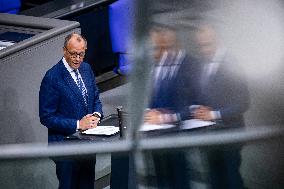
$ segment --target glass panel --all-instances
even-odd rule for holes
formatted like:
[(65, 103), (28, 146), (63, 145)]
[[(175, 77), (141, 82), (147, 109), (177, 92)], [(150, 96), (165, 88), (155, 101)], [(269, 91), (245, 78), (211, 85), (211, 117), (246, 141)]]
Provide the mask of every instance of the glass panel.
[(189, 188), (193, 189), (230, 188), (248, 188), (252, 189), (257, 188), (283, 188), (284, 184), (282, 178), (284, 174), (283, 169), (283, 151), (281, 145), (283, 138), (277, 138), (273, 140), (250, 143), (242, 145), (235, 145), (209, 146), (201, 148), (170, 149), (169, 151), (147, 151), (140, 155), (142, 159), (138, 159), (137, 166), (137, 171), (139, 183), (139, 188)]
[[(134, 140), (138, 139), (137, 143), (147, 144), (157, 149), (140, 152), (136, 153), (137, 174), (143, 177), (138, 179), (142, 188), (190, 188), (243, 188), (242, 180), (253, 167), (247, 166), (250, 157), (258, 162), (264, 156), (263, 150), (258, 157), (251, 157), (247, 150), (251, 148), (257, 151), (260, 146), (266, 146), (267, 141), (243, 146), (239, 144), (233, 145), (226, 142), (229, 136), (234, 137), (236, 143), (243, 137), (266, 127), (279, 126), (283, 125), (283, 96), (284, 92), (283, 81), (283, 28), (283, 3), (276, 1), (245, 2), (241, 1), (229, 2), (220, 0), (212, 1), (170, 1), (137, 1), (137, 9), (135, 45), (136, 53), (134, 75), (138, 78), (132, 78), (133, 90), (139, 94), (131, 93), (133, 108), (132, 112), (143, 115), (141, 119), (137, 114), (132, 120), (131, 124), (138, 133), (130, 133)], [(207, 134), (217, 135), (224, 132), (228, 134), (218, 142), (225, 145), (221, 147), (216, 143), (208, 144), (206, 148), (174, 149), (184, 142), (177, 139), (181, 136), (187, 137), (204, 136), (204, 142), (208, 138)], [(250, 174), (244, 181), (247, 188), (259, 188), (249, 182), (261, 183), (260, 179), (253, 179)], [(167, 143), (165, 136), (172, 138), (177, 137), (174, 144)], [(264, 165), (264, 174), (270, 174), (269, 169), (270, 165)], [(143, 94), (145, 102), (136, 102)], [(280, 171), (276, 171), (271, 174), (281, 175)], [(170, 150), (158, 150), (158, 148), (170, 148)], [(241, 132), (236, 137), (233, 132)], [(201, 180), (201, 185), (194, 180)], [(271, 185), (278, 187), (270, 180)], [(276, 152), (277, 160), (280, 154)], [(241, 177), (238, 171), (241, 167)], [(160, 146), (157, 144), (160, 138)]]

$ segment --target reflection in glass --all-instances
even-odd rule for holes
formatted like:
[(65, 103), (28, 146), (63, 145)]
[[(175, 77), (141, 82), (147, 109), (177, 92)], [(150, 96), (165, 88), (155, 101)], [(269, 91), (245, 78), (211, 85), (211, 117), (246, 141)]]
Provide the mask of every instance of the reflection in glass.
[[(238, 1), (233, 3), (220, 0), (212, 1), (169, 1), (152, 1), (150, 6), (144, 9), (150, 18), (149, 23), (144, 25), (148, 31), (142, 36), (136, 36), (138, 40), (147, 39), (145, 49), (149, 50), (144, 61), (150, 60), (151, 67), (149, 77), (143, 79), (149, 80), (150, 90), (146, 99), (148, 100), (144, 108), (142, 128), (143, 132), (142, 137), (154, 137), (188, 135), (222, 132), (230, 133), (239, 130), (245, 134), (245, 129), (270, 125), (283, 125), (283, 79), (281, 72), (283, 57), (283, 5), (277, 1), (266, 2), (260, 1), (263, 5), (257, 3)], [(195, 179), (194, 160), (198, 159), (203, 167), (199, 167), (197, 172), (207, 173), (202, 176), (202, 183), (209, 188), (242, 188), (247, 187), (258, 188), (251, 183), (261, 183), (260, 179), (255, 179), (249, 174), (253, 165), (248, 159), (252, 156), (243, 145), (226, 145), (221, 147), (214, 146), (196, 150), (195, 156), (191, 158), (192, 149), (181, 150), (177, 149), (148, 151), (144, 155), (144, 162), (153, 166), (149, 170), (154, 172), (154, 186), (158, 188), (176, 188), (178, 182), (175, 178), (175, 170), (180, 178), (187, 178), (179, 188), (199, 188), (191, 182)], [(264, 174), (269, 174), (268, 166), (263, 165)], [(263, 158), (264, 154), (252, 158), (258, 161)], [(269, 16), (264, 18), (262, 12), (267, 12)], [(274, 157), (278, 157), (278, 153), (274, 153)], [(278, 177), (280, 172), (274, 173)], [(251, 148), (256, 150), (256, 145)], [(268, 181), (273, 185), (272, 180)], [(145, 63), (145, 67), (150, 64)]]

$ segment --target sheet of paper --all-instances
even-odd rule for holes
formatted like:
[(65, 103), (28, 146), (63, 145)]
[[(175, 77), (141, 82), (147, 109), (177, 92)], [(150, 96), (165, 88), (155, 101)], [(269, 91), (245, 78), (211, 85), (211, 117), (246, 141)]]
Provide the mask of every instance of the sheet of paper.
[(146, 124), (146, 123), (142, 125), (141, 126), (139, 130), (142, 131), (151, 131), (156, 130), (167, 129), (175, 127), (175, 125), (165, 124)]
[(115, 134), (119, 132), (119, 127), (111, 126), (98, 126), (95, 128), (89, 129), (83, 132), (84, 134), (95, 135), (107, 135), (107, 136)]
[(181, 129), (190, 129), (204, 127), (210, 126), (215, 124), (215, 122), (209, 121), (205, 121), (197, 119), (192, 119), (184, 121), (181, 124)]

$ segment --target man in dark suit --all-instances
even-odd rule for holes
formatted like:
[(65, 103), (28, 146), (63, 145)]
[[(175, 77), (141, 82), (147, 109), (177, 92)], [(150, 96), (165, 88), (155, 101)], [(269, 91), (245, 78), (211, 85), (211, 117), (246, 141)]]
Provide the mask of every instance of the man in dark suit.
[[(244, 72), (240, 64), (232, 58), (224, 47), (217, 38), (217, 34), (213, 27), (209, 25), (202, 25), (197, 32), (196, 37), (200, 52), (201, 64), (191, 65), (191, 71), (188, 75), (188, 80), (192, 84), (189, 84), (191, 96), (190, 102), (191, 100), (197, 108), (188, 114), (188, 116), (201, 120), (214, 121), (226, 128), (239, 128), (244, 127), (243, 113), (249, 108), (249, 94)], [(238, 146), (226, 146), (224, 147), (212, 148), (207, 151), (207, 155), (209, 168), (209, 178), (213, 189), (219, 189), (223, 188), (230, 189), (239, 189), (243, 188), (243, 184), (239, 169), (241, 161), (240, 152), (241, 148)]]
[(186, 87), (186, 82), (183, 77), (187, 74), (185, 69), (181, 69), (181, 67), (185, 68), (187, 63), (192, 61), (186, 54), (185, 50), (181, 48), (175, 30), (170, 28), (164, 27), (154, 27), (151, 32), (151, 40), (154, 48), (154, 58), (155, 64), (152, 73), (153, 77), (152, 84), (152, 91), (149, 106), (148, 105), (149, 110), (145, 114), (145, 122), (153, 124), (173, 123), (179, 121), (179, 118), (175, 114), (179, 108), (184, 106), (183, 100), (184, 96), (180, 93), (182, 89)]
[[(178, 41), (176, 32), (174, 29), (166, 27), (157, 27), (152, 29), (151, 34), (151, 38), (154, 49), (154, 53), (153, 53), (156, 63), (153, 69), (153, 88), (148, 109), (145, 114), (144, 122), (152, 124), (158, 124), (169, 123), (173, 124), (178, 121), (178, 119), (175, 113), (180, 105), (180, 90), (185, 82), (183, 79), (185, 73), (180, 68), (182, 64), (186, 64), (188, 60), (183, 49), (180, 46)], [(166, 188), (173, 189), (177, 188), (182, 189), (188, 189), (189, 187), (186, 164), (186, 158), (183, 150), (176, 150), (174, 151), (153, 151), (152, 153), (156, 174), (157, 187), (162, 189)]]
[(248, 109), (249, 103), (249, 94), (245, 74), (241, 66), (227, 51), (217, 38), (216, 33), (211, 26), (204, 25), (200, 27), (196, 35), (197, 42), (199, 47), (200, 53), (201, 64), (193, 65), (191, 67), (191, 73), (187, 75), (189, 76), (190, 86), (193, 86), (191, 90), (195, 92), (195, 103), (200, 106), (194, 113), (194, 117), (198, 119), (206, 120), (221, 121), (222, 124), (232, 127), (240, 127), (244, 126), (243, 114)]
[[(39, 94), (39, 114), (41, 123), (48, 128), (48, 139), (49, 143), (58, 142), (64, 142), (64, 137), (74, 133), (78, 130), (85, 130), (91, 128), (96, 127), (99, 121), (102, 117), (102, 105), (99, 98), (99, 92), (95, 82), (95, 77), (91, 68), (88, 64), (83, 61), (87, 47), (87, 40), (78, 34), (72, 33), (66, 37), (63, 49), (64, 54), (63, 58), (46, 73), (42, 81)], [(62, 160), (54, 160), (56, 164), (56, 172), (60, 189), (79, 188), (94, 188), (95, 174), (95, 158), (91, 159), (79, 160), (70, 159)]]

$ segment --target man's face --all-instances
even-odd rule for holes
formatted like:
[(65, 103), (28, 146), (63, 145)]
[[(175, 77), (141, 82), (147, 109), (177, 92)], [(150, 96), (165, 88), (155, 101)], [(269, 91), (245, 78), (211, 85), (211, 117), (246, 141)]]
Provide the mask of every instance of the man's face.
[(169, 52), (173, 51), (176, 45), (176, 37), (174, 32), (170, 31), (166, 31), (162, 32), (152, 32), (151, 37), (151, 39), (154, 50), (153, 54), (155, 59), (158, 60), (160, 60), (164, 52)]
[(197, 42), (199, 49), (200, 55), (202, 59), (208, 60), (211, 61), (215, 54), (217, 49), (217, 45), (215, 33), (214, 33), (213, 29), (212, 29), (208, 27), (204, 27), (198, 32), (196, 36)]
[(63, 48), (64, 54), (64, 56), (66, 60), (70, 67), (74, 69), (78, 69), (83, 61), (83, 57), (84, 59), (86, 49), (85, 42), (83, 39), (79, 41), (77, 40), (77, 36), (73, 36), (69, 41), (66, 47)]

